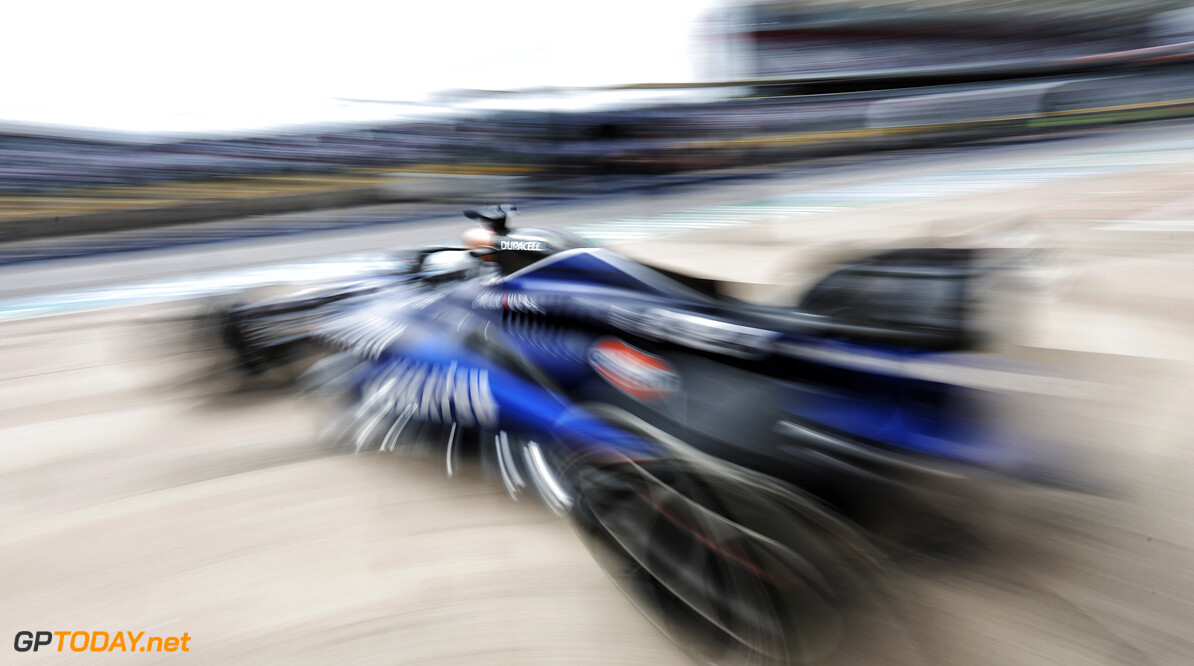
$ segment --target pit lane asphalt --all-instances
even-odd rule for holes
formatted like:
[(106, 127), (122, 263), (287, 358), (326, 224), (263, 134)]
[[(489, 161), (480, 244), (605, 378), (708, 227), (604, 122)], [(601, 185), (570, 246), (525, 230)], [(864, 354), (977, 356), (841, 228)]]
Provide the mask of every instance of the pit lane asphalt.
[[(561, 520), (471, 478), (445, 479), (439, 465), (396, 456), (340, 455), (319, 440), (320, 407), (282, 394), (240, 391), (207, 374), (214, 362), (174, 320), (186, 306), (167, 304), (7, 322), (0, 332), (0, 626), (8, 637), (20, 630), (146, 630), (149, 635), (192, 635), (190, 658), (200, 661), (422, 663), (687, 663), (614, 590)], [(804, 227), (878, 236), (888, 226), (1031, 208), (1068, 258), (1061, 285), (1031, 298), (1014, 352), (1048, 362), (1074, 361), (1100, 374), (1100, 392), (1092, 403), (1018, 398), (1011, 412), (1022, 427), (1062, 435), (1080, 447), (1075, 464), (1099, 455), (1114, 493), (1095, 495), (1033, 488), (990, 487), (966, 532), (900, 555), (892, 581), (921, 643), (923, 663), (1185, 663), (1194, 652), (1194, 500), (1190, 405), (1194, 403), (1194, 237), (1193, 163), (1178, 162), (1111, 176), (1104, 173), (1052, 183), (812, 217)], [(750, 253), (727, 242), (725, 229), (693, 241), (671, 261), (695, 260), (716, 248), (725, 273), (754, 271), (746, 262), (765, 245), (808, 243), (808, 237), (779, 235), (773, 221), (735, 231)], [(434, 241), (457, 223), (447, 220), (419, 232)], [(576, 217), (627, 214), (623, 202)], [(676, 247), (670, 242), (640, 243), (644, 253)], [(182, 273), (217, 258), (172, 267)], [(117, 663), (125, 656), (94, 654), (93, 659)]]

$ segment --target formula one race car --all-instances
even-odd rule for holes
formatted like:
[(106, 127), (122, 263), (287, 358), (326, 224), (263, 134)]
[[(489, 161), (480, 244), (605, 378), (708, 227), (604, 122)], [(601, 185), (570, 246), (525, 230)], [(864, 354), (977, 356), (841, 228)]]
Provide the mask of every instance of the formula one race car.
[(755, 306), (720, 295), (717, 284), (652, 268), (558, 230), (511, 228), (512, 209), (497, 207), (465, 212), (481, 226), (466, 233), (464, 246), (410, 250), (391, 272), (225, 308), (216, 316), (220, 337), (249, 375), (302, 363), (302, 385), (346, 400), (335, 429), (357, 450), (398, 450), (437, 444), (450, 472), (472, 455), (513, 495), (532, 494), (569, 518), (607, 570), (677, 642), (705, 661), (758, 663), (807, 663), (847, 649), (861, 622), (899, 625), (884, 593), (879, 554), (869, 537), (914, 491), (938, 480), (964, 478), (968, 470), (1018, 474), (1032, 466), (992, 428), (973, 393), (925, 370), (927, 361), (971, 348), (982, 338), (971, 316), (976, 285), (998, 265), (997, 253), (979, 250), (903, 249), (871, 256), (828, 274), (791, 307)]

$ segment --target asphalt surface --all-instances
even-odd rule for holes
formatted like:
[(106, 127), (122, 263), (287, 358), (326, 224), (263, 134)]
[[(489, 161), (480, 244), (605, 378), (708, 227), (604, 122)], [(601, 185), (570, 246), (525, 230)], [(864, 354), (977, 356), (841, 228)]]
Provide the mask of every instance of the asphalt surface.
[[(201, 662), (524, 663), (689, 663), (608, 582), (561, 519), (480, 482), (474, 469), (449, 480), (436, 460), (344, 453), (320, 437), (324, 406), (277, 392), (239, 389), (217, 374), (220, 355), (204, 350), (179, 321), (190, 306), (175, 302), (0, 323), (0, 629), (9, 638), (21, 630), (121, 630), (193, 637), (187, 659)], [(947, 234), (1033, 216), (1031, 245), (1049, 259), (1005, 309), (1003, 356), (1064, 367), (1085, 381), (1083, 396), (1007, 389), (993, 392), (1013, 426), (1068, 444), (1067, 468), (1093, 492), (985, 484), (957, 508), (963, 522), (894, 554), (891, 576), (916, 652), (870, 660), (878, 664), (907, 659), (931, 664), (1188, 663), (1194, 655), (1194, 492), (1190, 426), (1194, 424), (1194, 262), (1194, 161), (1184, 150), (1154, 151), (1143, 161), (1141, 134), (1105, 136), (1090, 143), (1006, 147), (789, 181), (778, 180), (570, 209), (575, 224), (700, 209), (749, 199), (858, 186), (857, 193), (925, 187), (919, 196), (699, 230), (680, 220), (669, 233), (624, 242), (623, 249), (745, 280), (744, 292), (777, 299), (774, 281), (804, 274), (828, 247), (924, 234), (924, 225)], [(409, 226), (317, 236), (146, 253), (136, 260), (93, 259), (3, 271), (5, 294), (25, 294), (301, 259), (390, 244), (442, 239), (458, 223), (449, 218)], [(944, 185), (996, 167), (1032, 178), (1006, 178), (1006, 187), (952, 189)], [(66, 651), (37, 659), (120, 662), (121, 653), (79, 655)], [(1114, 167), (1043, 177), (1063, 156), (1071, 163)], [(1194, 128), (1156, 130), (1151, 139), (1189, 140)]]

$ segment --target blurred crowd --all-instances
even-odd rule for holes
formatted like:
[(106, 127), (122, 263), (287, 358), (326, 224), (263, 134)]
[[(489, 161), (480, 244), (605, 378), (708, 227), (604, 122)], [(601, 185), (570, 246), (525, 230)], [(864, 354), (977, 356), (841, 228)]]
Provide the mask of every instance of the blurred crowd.
[(1011, 61), (1042, 61), (1103, 55), (1190, 40), (1194, 25), (1187, 0), (994, 0), (951, 0), (945, 3), (932, 0), (805, 0), (801, 2), (773, 1), (747, 4), (732, 10), (729, 19), (713, 23), (712, 33), (739, 38), (747, 42), (754, 76), (786, 76), (795, 73), (848, 72), (948, 65), (979, 66)]
[(631, 157), (708, 140), (762, 132), (808, 131), (840, 125), (845, 110), (858, 119), (861, 99), (810, 104), (801, 100), (781, 99), (742, 99), (703, 104), (677, 104), (640, 109), (581, 112), (480, 112), (468, 118), (326, 131), (149, 142), (116, 138), (83, 138), (19, 132), (0, 133), (0, 194), (33, 194), (75, 189), (290, 174), (328, 173), (354, 169), (433, 167), (443, 165), (489, 165), (554, 167), (567, 171), (633, 162)]
[[(900, 39), (884, 36), (854, 37), (847, 41), (826, 36), (814, 36), (803, 40), (800, 49), (783, 42), (774, 44), (760, 43), (758, 51), (756, 76), (783, 76), (793, 71), (812, 73), (940, 66), (944, 64), (978, 66), (1001, 62), (1074, 58), (1128, 50), (1133, 46), (1133, 42), (1112, 37), (1097, 41), (1060, 43), (1050, 40), (978, 40), (944, 35), (939, 37)], [(943, 59), (942, 53), (948, 53), (948, 59)]]
[[(197, 138), (151, 139), (0, 128), (0, 195), (41, 195), (116, 186), (393, 169), (499, 167), (532, 168), (558, 175), (602, 173), (650, 173), (735, 166), (797, 155), (797, 148), (819, 142), (785, 137), (871, 129), (870, 105), (892, 91), (858, 85), (841, 90), (813, 90), (794, 82), (785, 89), (743, 86), (694, 102), (562, 110), (503, 110), (446, 106), (430, 119), (348, 127)], [(711, 22), (710, 36), (750, 44), (736, 56), (749, 60), (748, 75), (779, 78), (940, 66), (979, 65), (1034, 59), (1038, 62), (1131, 52), (1163, 42), (1178, 43), (1194, 34), (1194, 13), (1176, 10), (1177, 0), (1118, 0), (1112, 3), (1052, 2), (1037, 8), (996, 2), (986, 10), (1009, 9), (997, 16), (982, 14), (963, 0), (940, 7), (931, 2), (851, 2), (847, 0), (819, 0), (812, 2), (764, 2), (733, 5), (731, 14)], [(905, 96), (921, 93), (905, 89)]]
[(148, 142), (128, 139), (84, 138), (17, 132), (0, 133), (0, 193), (34, 193), (71, 189), (301, 173), (319, 173), (345, 169), (439, 160), (450, 154), (454, 129), (450, 124), (427, 123), (337, 131)]

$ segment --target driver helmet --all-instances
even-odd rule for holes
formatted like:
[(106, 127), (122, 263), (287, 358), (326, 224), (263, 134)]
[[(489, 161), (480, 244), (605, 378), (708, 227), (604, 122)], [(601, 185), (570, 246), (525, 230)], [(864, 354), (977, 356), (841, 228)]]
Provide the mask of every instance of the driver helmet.
[(461, 237), (462, 244), (471, 250), (489, 248), (494, 246), (496, 234), (491, 230), (480, 227), (475, 227), (464, 232)]

